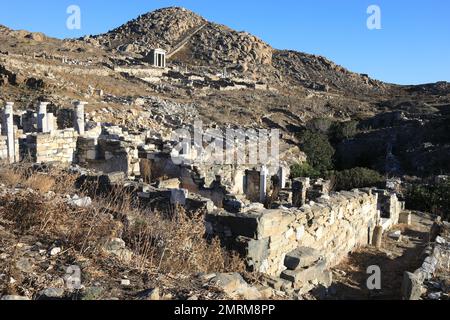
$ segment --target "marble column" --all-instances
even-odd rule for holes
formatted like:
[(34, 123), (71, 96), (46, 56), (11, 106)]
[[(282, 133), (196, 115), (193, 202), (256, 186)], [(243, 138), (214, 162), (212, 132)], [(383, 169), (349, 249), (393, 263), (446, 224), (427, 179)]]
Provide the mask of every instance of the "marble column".
[(47, 133), (48, 132), (47, 119), (47, 107), (49, 103), (47, 102), (41, 102), (39, 106), (38, 112), (37, 123), (38, 131), (43, 133)]
[(263, 203), (265, 202), (267, 194), (267, 178), (269, 173), (267, 168), (266, 166), (262, 166), (261, 168), (260, 175), (260, 202)]
[(74, 122), (74, 127), (78, 134), (83, 135), (85, 131), (85, 108), (86, 102), (79, 101), (75, 103)]
[(13, 107), (14, 103), (12, 102), (7, 102), (7, 103), (4, 110), (3, 119), (2, 131), (4, 132), (7, 137), (7, 147), (8, 157), (9, 163), (14, 163), (16, 158), (15, 153), (15, 147), (14, 130), (13, 111)]
[(55, 118), (53, 113), (47, 113), (46, 121), (47, 123), (47, 132), (52, 133), (55, 129)]
[(299, 207), (303, 206), (306, 202), (307, 198), (307, 190), (309, 189), (310, 185), (310, 179), (308, 178), (297, 178), (292, 180), (292, 197), (293, 203), (292, 203), (294, 207)]
[(278, 174), (280, 181), (280, 186), (282, 189), (286, 187), (287, 174), (286, 170), (287, 171), (285, 167), (280, 167), (278, 173)]

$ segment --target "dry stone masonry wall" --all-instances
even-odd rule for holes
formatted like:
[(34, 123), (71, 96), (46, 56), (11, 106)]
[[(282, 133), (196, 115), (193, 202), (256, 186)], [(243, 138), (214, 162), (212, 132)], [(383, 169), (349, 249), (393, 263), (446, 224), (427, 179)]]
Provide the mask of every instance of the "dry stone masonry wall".
[(34, 162), (41, 163), (51, 162), (66, 163), (71, 164), (73, 161), (76, 147), (77, 137), (78, 135), (74, 129), (66, 129), (64, 130), (59, 130), (46, 134), (32, 134), (27, 136), (26, 143), (26, 149)]
[(222, 211), (210, 214), (206, 218), (207, 229), (211, 233), (218, 234), (228, 243), (240, 249), (246, 255), (247, 263), (256, 270), (271, 275), (279, 276), (286, 268), (284, 264), (285, 255), (301, 246), (308, 247), (318, 250), (325, 259), (328, 266), (335, 265), (350, 252), (359, 246), (370, 244), (373, 229), (379, 220), (378, 203), (378, 196), (370, 190), (354, 190), (356, 191), (338, 193), (328, 197), (319, 198), (316, 203), (305, 205), (301, 208), (266, 210), (241, 214), (233, 214)]

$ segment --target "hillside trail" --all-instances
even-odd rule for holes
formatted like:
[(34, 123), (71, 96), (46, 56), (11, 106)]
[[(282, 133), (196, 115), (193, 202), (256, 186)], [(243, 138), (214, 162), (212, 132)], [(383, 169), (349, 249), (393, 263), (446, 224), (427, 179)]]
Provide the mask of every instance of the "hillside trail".
[[(429, 241), (429, 232), (433, 223), (432, 218), (426, 214), (420, 213), (412, 213), (412, 225), (397, 225), (384, 235), (381, 250), (370, 246), (359, 249), (349, 255), (347, 259), (333, 269), (334, 285), (331, 299), (344, 300), (401, 300), (401, 288), (404, 271), (414, 272), (422, 263), (422, 254)], [(367, 287), (367, 280), (374, 273), (367, 273), (368, 266), (379, 266), (381, 270), (381, 290), (369, 290)], [(389, 234), (397, 230), (402, 231), (402, 238), (398, 241), (390, 238)]]

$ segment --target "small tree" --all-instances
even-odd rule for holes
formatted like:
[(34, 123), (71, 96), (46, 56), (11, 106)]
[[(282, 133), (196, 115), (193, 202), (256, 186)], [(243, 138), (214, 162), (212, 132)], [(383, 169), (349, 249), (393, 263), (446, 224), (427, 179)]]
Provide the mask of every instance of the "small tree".
[(337, 122), (332, 125), (330, 129), (329, 135), (331, 140), (336, 143), (353, 137), (358, 133), (358, 122), (356, 121), (348, 121), (346, 122)]
[(434, 214), (438, 214), (445, 219), (450, 219), (450, 181), (446, 181), (435, 185), (431, 185), (421, 184), (410, 187), (407, 193), (406, 200), (406, 205), (409, 209), (429, 212)]
[(291, 166), (291, 178), (307, 177), (314, 178), (319, 177), (320, 173), (316, 170), (308, 163), (301, 163), (303, 164), (298, 163)]
[(307, 130), (303, 132), (300, 138), (300, 146), (302, 150), (306, 154), (308, 159), (308, 163), (317, 171), (324, 173), (328, 170), (333, 169), (333, 164), (332, 160), (335, 152), (326, 135), (319, 133), (312, 132)]

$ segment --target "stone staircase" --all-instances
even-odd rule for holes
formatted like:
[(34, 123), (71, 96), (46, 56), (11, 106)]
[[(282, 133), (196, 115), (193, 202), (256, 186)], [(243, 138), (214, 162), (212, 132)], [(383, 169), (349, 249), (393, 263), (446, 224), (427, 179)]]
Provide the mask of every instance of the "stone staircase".
[(300, 247), (287, 254), (284, 261), (284, 265), (287, 269), (282, 272), (279, 279), (266, 279), (267, 284), (276, 290), (285, 292), (289, 295), (302, 295), (307, 293), (316, 287), (320, 285), (327, 288), (331, 286), (332, 282), (332, 275), (331, 271), (327, 270), (327, 265), (326, 260), (322, 257), (318, 251), (308, 247)]
[(167, 59), (169, 59), (178, 52), (188, 43), (190, 39), (203, 29), (208, 23), (206, 21), (204, 24), (197, 28), (192, 32), (185, 36), (182, 40), (178, 42), (166, 56)]

